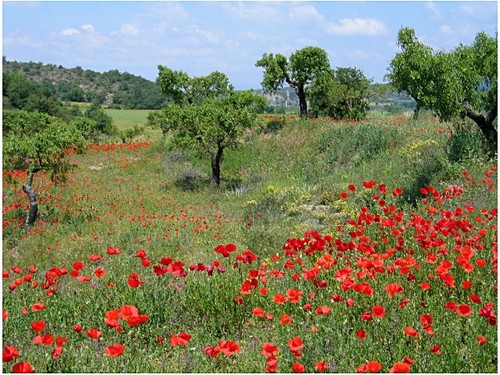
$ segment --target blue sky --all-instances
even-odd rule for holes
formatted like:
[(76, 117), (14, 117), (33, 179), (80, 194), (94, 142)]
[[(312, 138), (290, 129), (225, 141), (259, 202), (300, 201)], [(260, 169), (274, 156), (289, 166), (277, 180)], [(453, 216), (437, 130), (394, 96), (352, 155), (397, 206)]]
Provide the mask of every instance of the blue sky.
[(396, 41), (398, 30), (404, 26), (413, 27), (419, 39), (437, 50), (451, 50), (459, 44), (471, 44), (478, 32), (483, 31), (494, 36), (498, 28), (497, 2), (401, 1), (350, 1), (338, 2), (292, 1), (270, 2), (265, 1), (225, 2), (175, 2), (153, 1), (64, 2), (56, 1), (22, 2), (2, 1), (3, 32), (2, 55), (11, 60), (49, 63), (71, 68), (78, 66), (100, 72), (116, 69), (153, 80), (157, 77), (159, 64), (196, 76), (205, 75), (217, 70), (226, 74), (237, 89), (260, 88), (262, 69), (255, 67), (255, 62), (265, 53), (280, 53), (288, 56), (295, 51), (309, 45), (321, 47), (328, 53), (332, 67), (356, 67), (375, 82), (382, 82), (390, 61), (397, 51)]

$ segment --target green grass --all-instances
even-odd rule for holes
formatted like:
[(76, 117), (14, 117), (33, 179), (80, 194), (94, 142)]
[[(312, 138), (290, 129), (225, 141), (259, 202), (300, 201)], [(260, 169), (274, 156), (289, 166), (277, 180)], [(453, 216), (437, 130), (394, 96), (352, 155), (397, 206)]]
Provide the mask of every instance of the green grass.
[[(459, 161), (449, 158), (451, 124), (441, 124), (429, 117), (416, 122), (400, 117), (377, 117), (357, 123), (320, 120), (302, 121), (288, 118), (282, 130), (248, 133), (238, 150), (225, 150), (221, 187), (209, 188), (209, 160), (187, 151), (169, 151), (159, 133), (151, 135), (152, 144), (136, 143), (89, 149), (86, 154), (70, 156), (76, 167), (65, 186), (53, 186), (43, 174), (34, 178), (40, 204), (40, 221), (34, 230), (25, 234), (18, 222), (26, 214), (26, 199), (20, 188), (26, 177), (4, 175), (3, 260), (3, 308), (9, 315), (3, 322), (3, 343), (18, 348), (20, 357), (3, 364), (3, 371), (10, 372), (14, 363), (28, 361), (37, 372), (266, 372), (266, 357), (260, 352), (265, 341), (279, 346), (278, 372), (292, 372), (293, 362), (300, 362), (311, 373), (318, 361), (325, 361), (329, 372), (354, 372), (368, 361), (379, 361), (385, 373), (397, 362), (412, 358), (411, 372), (496, 372), (497, 328), (478, 313), (490, 301), (497, 307), (496, 284), (496, 217), (497, 195), (495, 161), (489, 160), (470, 143)], [(131, 304), (150, 319), (134, 328), (121, 319), (122, 333), (105, 324), (106, 312)], [(50, 357), (55, 345), (32, 344), (35, 333), (29, 323), (45, 320), (45, 333), (68, 338), (60, 357)], [(322, 242), (327, 234), (333, 237), (331, 253), (319, 250), (308, 255), (301, 248), (286, 255), (282, 247), (290, 239)], [(146, 112), (115, 110), (109, 112), (123, 129), (145, 122)], [(241, 351), (231, 356), (209, 357), (203, 350), (224, 340), (237, 341)], [(284, 295), (293, 288), (303, 292), (299, 303), (276, 304), (272, 298), (278, 293)], [(449, 287), (436, 270), (441, 261), (450, 261), (455, 287)], [(474, 264), (473, 272), (464, 271), (457, 256), (463, 247), (475, 249), (469, 261)], [(158, 277), (152, 267), (167, 267), (182, 261), (185, 277), (168, 272)], [(286, 343), (294, 337), (301, 337), (305, 345), (300, 358), (294, 357)], [(469, 305), (474, 314), (463, 317), (443, 306), (449, 302)], [(365, 322), (360, 317), (376, 305), (384, 306), (386, 316)], [(170, 346), (171, 335), (186, 332), (192, 336), (186, 346)], [(425, 203), (420, 188), (431, 185), (444, 194)], [(125, 345), (125, 352), (115, 359), (105, 355), (105, 347), (118, 343)], [(218, 245), (234, 243), (237, 248), (228, 258), (214, 251)], [(395, 208), (385, 212), (379, 199), (373, 199), (382, 183), (386, 185), (385, 206)], [(391, 298), (384, 289), (390, 283), (402, 284), (404, 292)], [(426, 333), (420, 319), (425, 314), (432, 316), (434, 336)], [(87, 282), (70, 275), (77, 260), (85, 265), (78, 275), (91, 277)], [(241, 289), (260, 269), (256, 287), (245, 294)], [(45, 277), (54, 266), (69, 272), (55, 279)], [(133, 289), (127, 280), (133, 272), (145, 283)], [(243, 264), (241, 257), (249, 248), (259, 259)], [(103, 333), (99, 340), (90, 339), (85, 332), (94, 327)], [(212, 276), (195, 268), (216, 263)], [(136, 255), (142, 249), (151, 263), (144, 266)], [(332, 313), (318, 316), (315, 311), (319, 306), (328, 306)], [(293, 318), (293, 324), (279, 325), (282, 313)], [(341, 270), (348, 273), (356, 289), (341, 279)], [(404, 334), (406, 326), (417, 329), (419, 338)], [(32, 305), (42, 301), (47, 309), (33, 312)], [(269, 315), (260, 318), (252, 311), (259, 306)], [(311, 269), (318, 273), (313, 280), (301, 276)], [(363, 282), (373, 290), (372, 296), (361, 292)], [(120, 248), (120, 255), (108, 255), (108, 247)], [(374, 188), (363, 188), (363, 181), (376, 181)], [(93, 272), (99, 267), (107, 273), (100, 279)], [(361, 328), (367, 332), (364, 341), (355, 335)], [(429, 252), (437, 255), (436, 263), (427, 262)], [(477, 336), (486, 336), (487, 344), (478, 345)], [(73, 331), (75, 323), (85, 327), (80, 334)], [(391, 193), (399, 186), (404, 192), (396, 197)], [(471, 301), (470, 295), (478, 294), (480, 305)], [(430, 282), (431, 290), (423, 290), (421, 282)], [(411, 299), (403, 309), (400, 304), (405, 297)], [(90, 255), (101, 255), (102, 260), (89, 260)], [(440, 355), (429, 350), (439, 344)], [(464, 280), (473, 283), (468, 290), (463, 285)], [(16, 279), (24, 281), (11, 291)], [(21, 275), (14, 272), (13, 267), (21, 267)], [(341, 302), (331, 299), (338, 293)], [(314, 229), (318, 234), (304, 234)]]

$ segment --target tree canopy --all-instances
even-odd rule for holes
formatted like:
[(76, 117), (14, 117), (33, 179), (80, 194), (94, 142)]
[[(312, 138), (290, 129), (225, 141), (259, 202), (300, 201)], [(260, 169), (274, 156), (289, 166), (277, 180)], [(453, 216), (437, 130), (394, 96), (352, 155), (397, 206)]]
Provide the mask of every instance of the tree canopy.
[(310, 86), (309, 93), (311, 108), (311, 114), (314, 116), (325, 116), (340, 120), (345, 118), (358, 119), (365, 118), (368, 107), (368, 98), (370, 85), (370, 81), (366, 78), (361, 70), (354, 68), (338, 68), (337, 70), (333, 70), (315, 80)]
[(256, 62), (256, 66), (264, 68), (262, 87), (268, 91), (273, 92), (282, 87), (285, 82), (295, 90), (299, 98), (300, 114), (303, 118), (307, 118), (307, 88), (315, 79), (327, 73), (330, 69), (330, 63), (326, 51), (318, 47), (309, 46), (294, 52), (288, 60), (284, 55), (278, 54), (266, 53)]
[(255, 116), (254, 108), (265, 106), (265, 99), (257, 96), (248, 91), (234, 92), (233, 88), (228, 79), (223, 73), (215, 72), (203, 77), (191, 77), (181, 71), (174, 71), (161, 65), (158, 80), (164, 93), (172, 97), (173, 101), (159, 112), (152, 112), (148, 117), (149, 124), (160, 127), (164, 133), (173, 132), (178, 143), (190, 148), (197, 147), (203, 152), (209, 155), (211, 160), (211, 186), (218, 186), (220, 182), (220, 170), (224, 150), (229, 147), (236, 147), (240, 136), (245, 129), (253, 125)]
[(398, 36), (398, 44), (401, 49), (390, 63), (388, 77), (393, 87), (400, 92), (405, 92), (417, 101), (417, 109), (424, 108), (431, 110), (443, 120), (449, 120), (457, 116), (468, 117), (476, 123), (484, 136), (493, 153), (497, 147), (497, 129), (492, 125), (497, 116), (497, 56), (498, 52), (497, 37), (491, 37), (484, 33), (478, 33), (472, 45), (460, 45), (451, 52), (435, 51), (418, 40), (413, 29), (405, 27), (400, 30)]
[(53, 180), (57, 181), (64, 180), (72, 166), (66, 158), (66, 149), (84, 150), (85, 144), (84, 138), (74, 125), (65, 123), (58, 119), (43, 113), (21, 111), (3, 111), (3, 168), (10, 171), (17, 170), (25, 171), (28, 175), (28, 179), (23, 186), (23, 191), (27, 194), (30, 201), (30, 212), (25, 224), (28, 228), (36, 221), (38, 207), (35, 192), (32, 187), (33, 175), (42, 170), (49, 172)]

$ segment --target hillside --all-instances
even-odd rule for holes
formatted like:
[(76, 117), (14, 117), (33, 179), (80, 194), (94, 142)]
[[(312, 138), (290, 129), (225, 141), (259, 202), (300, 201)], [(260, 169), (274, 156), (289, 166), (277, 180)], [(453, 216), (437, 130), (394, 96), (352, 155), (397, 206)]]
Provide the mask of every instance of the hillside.
[(85, 102), (97, 102), (105, 105), (131, 109), (160, 109), (166, 101), (166, 96), (161, 93), (159, 88), (155, 83), (143, 78), (126, 72), (122, 73), (117, 70), (100, 73), (89, 70), (85, 70), (78, 66), (74, 68), (66, 68), (60, 65), (27, 62), (7, 61), (4, 57), (3, 62), (3, 72), (23, 72), (28, 79), (41, 83), (48, 83), (55, 95), (64, 101)]

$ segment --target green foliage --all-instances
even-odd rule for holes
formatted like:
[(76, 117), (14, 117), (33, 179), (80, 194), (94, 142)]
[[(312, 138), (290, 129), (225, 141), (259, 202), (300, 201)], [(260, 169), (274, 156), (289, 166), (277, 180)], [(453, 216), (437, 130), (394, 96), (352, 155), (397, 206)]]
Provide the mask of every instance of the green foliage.
[(24, 111), (3, 111), (3, 168), (10, 171), (17, 170), (30, 171), (34, 168), (48, 170), (55, 179), (63, 178), (71, 166), (66, 159), (65, 149), (73, 148), (82, 151), (85, 145), (83, 137), (74, 124), (67, 124), (53, 117), (40, 113), (31, 113)]
[(94, 102), (84, 113), (84, 118), (89, 119), (95, 123), (91, 127), (92, 129), (90, 133), (95, 137), (101, 135), (106, 135), (111, 136), (117, 134), (118, 131), (116, 127), (114, 126), (112, 117), (105, 113), (101, 106), (95, 103)]
[(14, 61), (5, 61), (3, 65), (5, 82), (5, 74), (18, 73), (24, 74), (28, 80), (34, 84), (38, 81), (43, 82), (49, 87), (55, 97), (63, 101), (84, 102), (118, 106), (129, 109), (159, 109), (164, 105), (166, 98), (156, 83), (135, 75), (126, 72), (121, 73), (117, 70), (101, 73), (94, 72), (90, 70), (84, 70), (80, 67), (72, 68), (65, 68), (51, 64), (46, 64), (30, 62), (26, 63)]
[(431, 110), (443, 120), (450, 120), (459, 116), (463, 117), (467, 116), (475, 122), (488, 142), (492, 153), (496, 152), (497, 138), (497, 131), (493, 124), (497, 116), (497, 58), (498, 52), (497, 37), (491, 37), (484, 33), (479, 33), (471, 46), (460, 45), (454, 50), (448, 53), (440, 51), (435, 52), (416, 38), (414, 30), (410, 28), (402, 28), (398, 35), (398, 44), (403, 51), (398, 52), (390, 64), (388, 77), (396, 90), (406, 92), (416, 100), (417, 108), (426, 108)]
[(467, 161), (481, 155), (484, 155), (486, 150), (484, 140), (478, 130), (469, 123), (470, 122), (456, 122), (452, 129), (450, 137), (447, 143), (446, 154), (449, 161), (454, 163)]
[(353, 68), (339, 68), (335, 71), (333, 70), (314, 81), (309, 90), (309, 94), (311, 105), (311, 113), (314, 118), (319, 116), (330, 117), (338, 120), (348, 118), (359, 120), (365, 118), (368, 107), (368, 97), (369, 81), (360, 70)]
[(300, 109), (300, 113), (305, 119), (307, 116), (307, 107), (306, 96), (307, 86), (311, 84), (316, 79), (322, 76), (328, 72), (330, 68), (330, 64), (327, 53), (322, 48), (309, 46), (295, 52), (290, 56), (289, 60), (284, 56), (280, 54), (275, 55), (266, 53), (256, 62), (256, 66), (264, 68), (264, 74), (262, 83), (262, 87), (268, 91), (273, 92), (282, 87), (285, 82), (295, 90), (299, 97)]
[(215, 98), (229, 94), (233, 90), (233, 86), (229, 82), (227, 76), (219, 72), (213, 72), (206, 76), (196, 77), (189, 77), (184, 71), (175, 71), (162, 65), (158, 66), (159, 74), (157, 81), (163, 93), (172, 98), (175, 104), (179, 104), (188, 103), (188, 104), (199, 103), (206, 98)]

